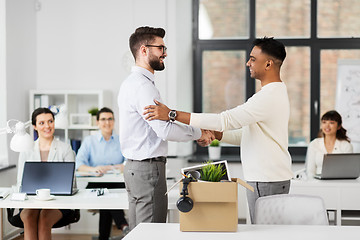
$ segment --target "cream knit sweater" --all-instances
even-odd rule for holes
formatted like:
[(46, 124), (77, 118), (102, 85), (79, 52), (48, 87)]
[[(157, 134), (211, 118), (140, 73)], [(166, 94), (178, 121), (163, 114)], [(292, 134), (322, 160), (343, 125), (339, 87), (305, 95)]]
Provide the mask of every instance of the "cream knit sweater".
[(291, 158), (288, 149), (288, 124), (290, 112), (290, 107), (286, 85), (281, 82), (274, 82), (266, 85), (243, 104), (219, 114), (191, 114), (190, 125), (200, 128), (224, 132), (222, 141), (241, 146), (241, 158), (245, 180), (249, 181), (268, 182), (290, 180), (293, 176), (291, 169)]

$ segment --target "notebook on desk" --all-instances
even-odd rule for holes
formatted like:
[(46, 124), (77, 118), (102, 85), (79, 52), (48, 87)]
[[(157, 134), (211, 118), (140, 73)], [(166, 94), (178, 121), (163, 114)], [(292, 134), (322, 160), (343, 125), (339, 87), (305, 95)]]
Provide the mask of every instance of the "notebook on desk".
[(21, 192), (26, 193), (29, 195), (35, 195), (37, 189), (45, 188), (49, 188), (52, 195), (71, 195), (75, 194), (78, 190), (73, 187), (74, 176), (75, 166), (75, 162), (35, 162), (27, 161), (24, 166), (21, 189)]
[(314, 176), (315, 178), (320, 179), (355, 179), (359, 177), (360, 173), (360, 153), (346, 153), (342, 154), (325, 154), (324, 156), (322, 169), (322, 173)]

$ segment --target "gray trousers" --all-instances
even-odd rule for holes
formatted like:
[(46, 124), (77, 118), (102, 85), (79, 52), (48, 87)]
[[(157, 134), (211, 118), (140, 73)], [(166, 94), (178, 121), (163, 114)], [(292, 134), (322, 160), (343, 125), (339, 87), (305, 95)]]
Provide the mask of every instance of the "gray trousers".
[(166, 193), (167, 189), (166, 182), (165, 169), (166, 163), (159, 161), (137, 161), (128, 159), (124, 169), (124, 178), (127, 192), (128, 192), (129, 209), (128, 213), (130, 230), (132, 229), (141, 222), (148, 222), (165, 223), (166, 221), (168, 205), (168, 199)]
[(285, 180), (287, 181), (271, 182), (248, 182), (250, 181), (246, 182), (253, 187), (254, 187), (254, 192), (251, 191), (247, 189), (246, 191), (247, 195), (247, 198), (249, 209), (250, 214), (251, 222), (254, 223), (255, 211), (255, 206), (256, 200), (260, 197), (279, 194), (287, 194), (289, 193), (290, 185), (290, 180)]

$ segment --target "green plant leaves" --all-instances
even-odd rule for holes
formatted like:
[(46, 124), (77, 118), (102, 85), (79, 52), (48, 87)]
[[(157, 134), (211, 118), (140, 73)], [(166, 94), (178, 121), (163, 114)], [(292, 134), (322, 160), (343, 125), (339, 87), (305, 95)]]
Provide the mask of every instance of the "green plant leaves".
[(211, 142), (210, 146), (216, 147), (215, 146), (217, 147), (220, 146), (220, 142), (216, 139), (215, 139)]
[(222, 177), (226, 174), (226, 169), (223, 169), (221, 164), (210, 164), (213, 162), (209, 161), (208, 160), (207, 165), (201, 168), (201, 180), (205, 181), (218, 182), (220, 181)]

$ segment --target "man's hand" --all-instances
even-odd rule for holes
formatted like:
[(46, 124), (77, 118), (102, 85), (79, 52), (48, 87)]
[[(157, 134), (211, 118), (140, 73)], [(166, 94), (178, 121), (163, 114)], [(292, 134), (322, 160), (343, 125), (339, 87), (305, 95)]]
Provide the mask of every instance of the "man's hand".
[(221, 132), (209, 130), (203, 130), (202, 128), (202, 131), (209, 132), (212, 136), (211, 140), (212, 141), (208, 142), (205, 140), (201, 140), (201, 138), (198, 140), (197, 141), (199, 145), (203, 147), (207, 146), (215, 139), (219, 140), (220, 141), (222, 139), (223, 133)]
[(145, 107), (144, 110), (145, 110), (143, 114), (144, 115), (146, 115), (145, 119), (150, 121), (158, 119), (159, 120), (169, 121), (169, 117), (168, 115), (170, 111), (170, 110), (167, 106), (156, 100), (154, 100), (154, 101), (156, 105), (150, 105)]
[(209, 145), (215, 138), (214, 134), (211, 131), (202, 129), (201, 128), (202, 134), (201, 138), (197, 140), (197, 142), (200, 146), (204, 147)]

